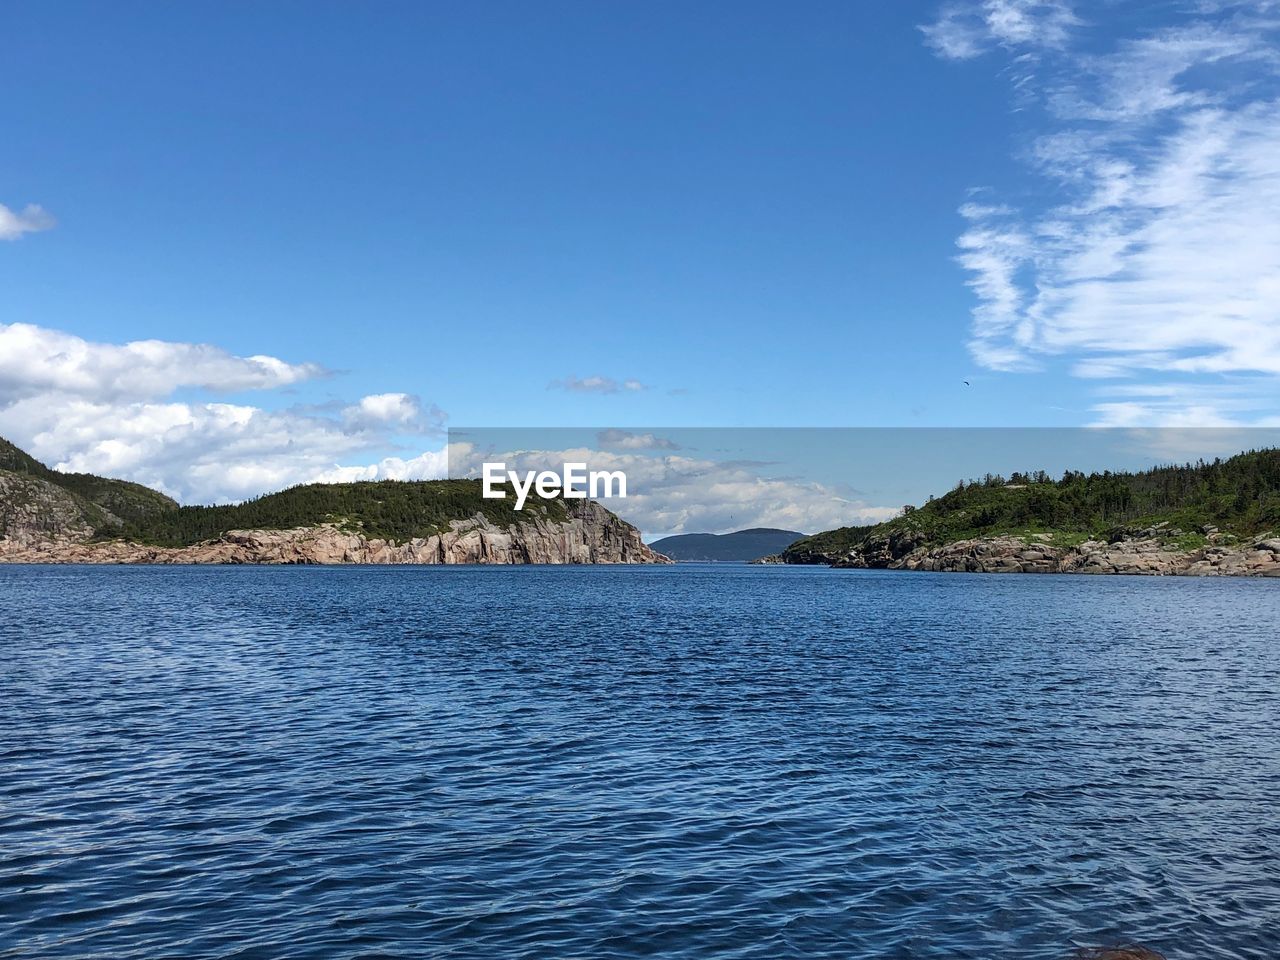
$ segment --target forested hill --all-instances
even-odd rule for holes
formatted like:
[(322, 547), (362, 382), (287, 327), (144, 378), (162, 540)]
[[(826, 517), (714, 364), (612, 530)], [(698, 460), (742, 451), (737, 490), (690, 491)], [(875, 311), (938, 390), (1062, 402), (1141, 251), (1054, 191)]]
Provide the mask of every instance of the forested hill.
[(184, 546), (216, 538), (231, 530), (281, 530), (331, 524), (349, 532), (400, 542), (445, 531), (451, 522), (481, 514), (498, 527), (541, 518), (553, 523), (567, 518), (565, 502), (531, 497), (517, 514), (513, 499), (483, 499), (479, 480), (389, 481), (302, 485), (229, 506), (180, 506), (167, 496), (139, 484), (91, 475), (54, 471), (6, 440), (0, 439), (0, 538), (56, 536), (119, 538), (161, 546)]
[(1243, 538), (1280, 528), (1280, 448), (1249, 451), (1227, 459), (1158, 467), (1139, 472), (1066, 473), (1055, 480), (1042, 471), (1005, 477), (992, 475), (970, 482), (962, 482), (949, 492), (882, 524), (829, 531), (799, 540), (782, 553), (785, 560), (796, 563), (827, 562), (850, 551), (865, 541), (901, 534), (932, 547), (971, 538), (1053, 532), (1062, 540), (1090, 537), (1108, 539), (1164, 524), (1189, 544), (1211, 526), (1230, 536)]
[(51, 469), (5, 439), (0, 438), (0, 474), (11, 479), (3, 485), (6, 501), (0, 504), (0, 515), (14, 516), (21, 510), (41, 513), (55, 528), (62, 523), (86, 523), (95, 529), (118, 528), (122, 523), (139, 522), (178, 509), (177, 503), (163, 494), (140, 484), (83, 473), (64, 473)]
[(530, 497), (520, 512), (514, 510), (514, 499), (483, 499), (480, 480), (441, 480), (433, 481), (375, 481), (297, 486), (235, 505), (182, 507), (124, 528), (125, 538), (165, 546), (184, 546), (215, 538), (230, 530), (279, 530), (328, 524), (369, 537), (403, 542), (416, 537), (427, 537), (448, 529), (451, 522), (481, 514), (498, 527), (542, 517), (551, 522), (562, 522), (567, 516), (564, 501)]

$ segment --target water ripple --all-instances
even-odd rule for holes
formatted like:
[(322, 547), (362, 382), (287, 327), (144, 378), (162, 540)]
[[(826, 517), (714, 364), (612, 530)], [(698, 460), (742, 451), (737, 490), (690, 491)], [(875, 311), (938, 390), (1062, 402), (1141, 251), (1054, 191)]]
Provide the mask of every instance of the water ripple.
[(720, 565), (653, 569), (404, 569), (2, 568), (0, 576), (0, 957), (472, 958), (1066, 958), (1075, 944), (1138, 939), (1183, 960), (1270, 960), (1280, 954), (1280, 650), (1280, 597), (1275, 582), (904, 574)]

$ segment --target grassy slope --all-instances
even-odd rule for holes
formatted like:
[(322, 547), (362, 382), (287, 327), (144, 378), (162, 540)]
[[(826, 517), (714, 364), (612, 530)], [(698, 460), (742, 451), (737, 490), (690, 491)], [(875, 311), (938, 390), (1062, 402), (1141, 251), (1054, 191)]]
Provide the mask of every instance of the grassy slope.
[(911, 512), (880, 525), (828, 531), (796, 542), (783, 553), (788, 562), (812, 562), (846, 554), (864, 540), (910, 531), (921, 535), (931, 547), (980, 536), (1050, 534), (1056, 544), (1071, 545), (1092, 537), (1107, 539), (1167, 522), (1171, 540), (1188, 549), (1204, 543), (1199, 528), (1208, 524), (1241, 538), (1280, 528), (1280, 449), (1247, 452), (1223, 461), (1164, 467), (1138, 473), (1068, 474), (1057, 480), (1040, 475), (989, 478), (961, 486)]

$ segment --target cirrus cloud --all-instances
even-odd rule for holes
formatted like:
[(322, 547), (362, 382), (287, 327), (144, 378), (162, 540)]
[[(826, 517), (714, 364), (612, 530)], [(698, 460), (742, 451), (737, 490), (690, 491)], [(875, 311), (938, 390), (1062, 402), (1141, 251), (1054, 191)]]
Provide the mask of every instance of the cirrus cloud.
[(964, 60), (974, 58), (997, 46), (1007, 48), (1061, 48), (1068, 42), (1072, 29), (1082, 24), (1069, 4), (1060, 0), (984, 0), (979, 3), (950, 3), (943, 8), (935, 21), (919, 28), (924, 35), (926, 43), (945, 59)]
[[(961, 60), (995, 48), (1006, 50), (1019, 90), (1029, 136), (1024, 158), (1038, 186), (1016, 203), (992, 189), (977, 190), (960, 211), (966, 222), (957, 257), (977, 298), (969, 341), (973, 356), (996, 371), (1038, 369), (1061, 363), (1073, 375), (1091, 382), (1102, 422), (1256, 422), (1278, 411), (1273, 399), (1280, 372), (1280, 7), (1268, 1), (1203, 3), (1187, 12), (1160, 10), (1131, 34), (1108, 39), (1066, 5), (1007, 2), (951, 6), (924, 32), (942, 56)], [(1116, 379), (1155, 390), (1123, 391)], [(1169, 397), (1195, 398), (1185, 410)], [(993, 17), (1001, 9), (1013, 19)]]

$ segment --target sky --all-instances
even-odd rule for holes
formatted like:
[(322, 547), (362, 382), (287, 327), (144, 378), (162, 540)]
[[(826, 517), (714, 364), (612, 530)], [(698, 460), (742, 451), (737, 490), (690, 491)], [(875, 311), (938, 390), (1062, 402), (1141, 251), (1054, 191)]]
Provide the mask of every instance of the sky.
[(447, 457), (448, 477), (480, 479), (488, 473), (531, 490), (530, 479), (548, 470), (562, 484), (569, 464), (578, 464), (572, 474), (580, 487), (591, 474), (615, 475), (609, 490), (602, 478), (594, 488), (605, 506), (639, 528), (647, 540), (682, 533), (726, 533), (755, 526), (811, 533), (838, 527), (880, 523), (968, 481), (994, 475), (1010, 479), (1043, 471), (1056, 480), (1067, 471), (1142, 471), (1158, 465), (1230, 457), (1242, 451), (1280, 447), (1280, 428), (1244, 427), (1079, 428), (1075, 427), (664, 427), (630, 429), (482, 427), (450, 430)]
[(144, 481), (188, 502), (228, 502), (308, 480), (439, 477), (448, 427), (1277, 426), (1280, 407), (1280, 2), (1227, 0), (727, 3), (141, 2), (4, 4), (0, 87), (0, 433), (52, 465)]

